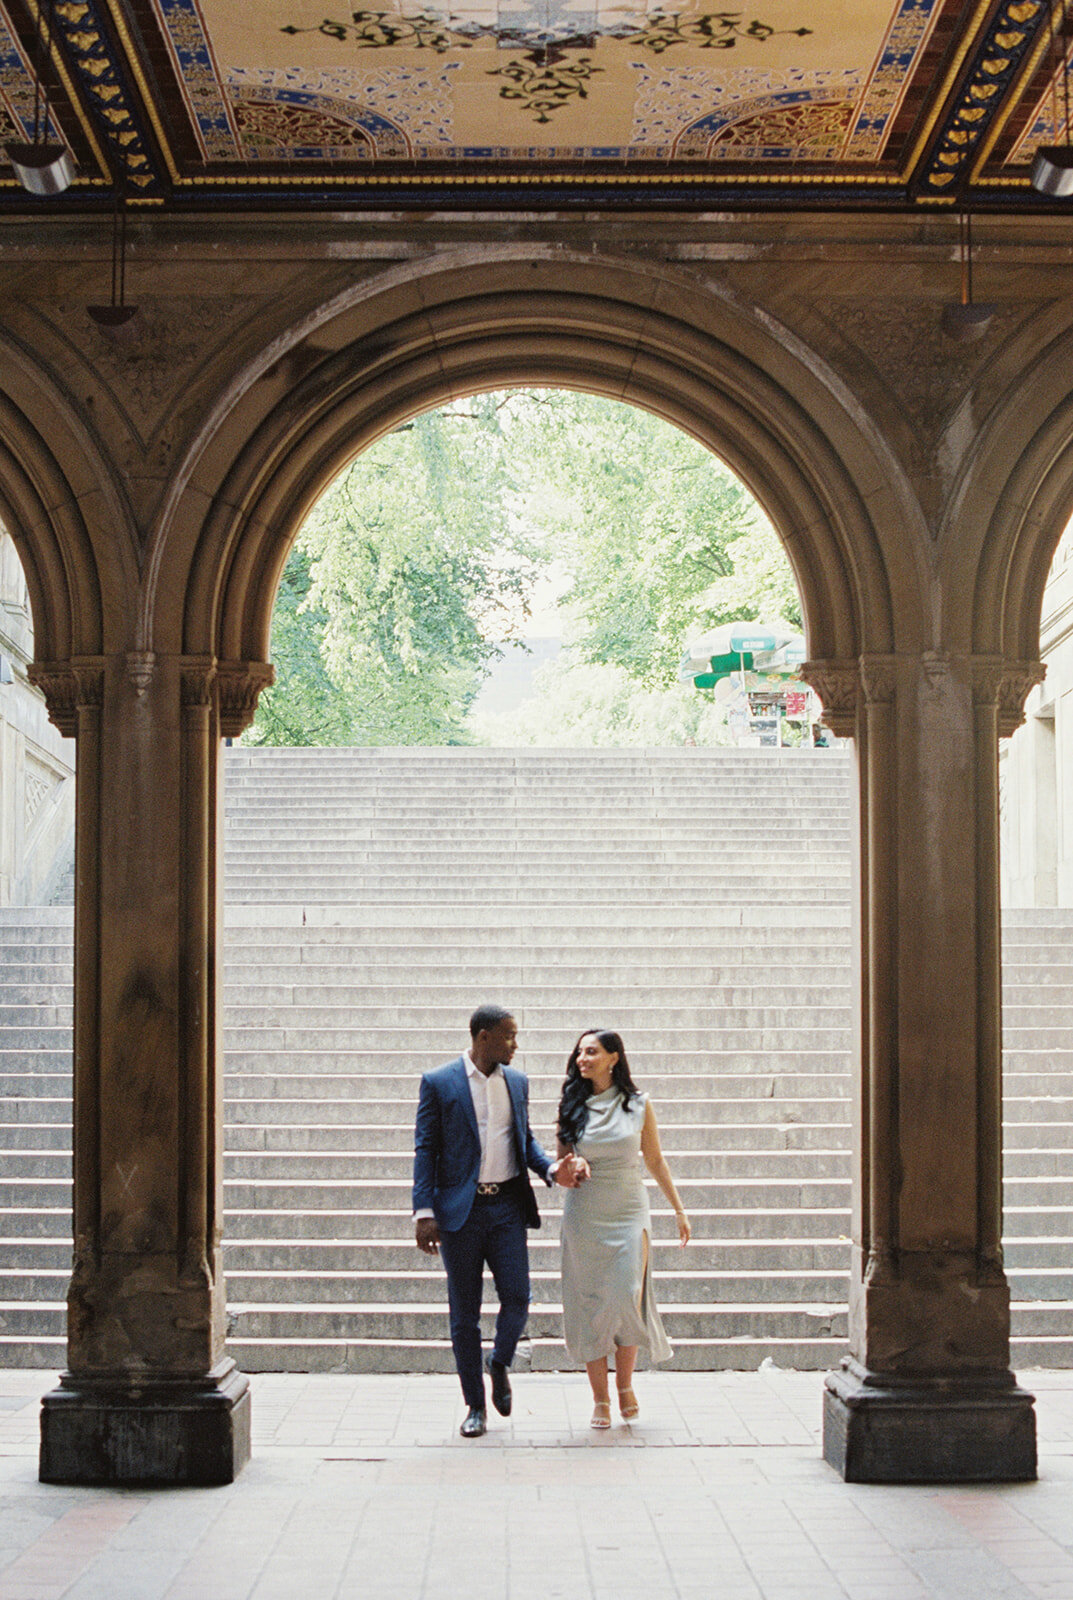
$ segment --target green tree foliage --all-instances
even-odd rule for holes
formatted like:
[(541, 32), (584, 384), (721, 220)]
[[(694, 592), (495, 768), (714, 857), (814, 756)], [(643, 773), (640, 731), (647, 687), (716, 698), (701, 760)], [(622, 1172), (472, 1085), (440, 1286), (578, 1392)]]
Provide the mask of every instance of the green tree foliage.
[(262, 698), (251, 742), (297, 744), (468, 743), (465, 719), (490, 658), (524, 627), (527, 594), (535, 571), (530, 548), (510, 513), (513, 480), (495, 398), (481, 395), (464, 406), (421, 415), (371, 448), (322, 497), (303, 526), (284, 574), (275, 610), (272, 645), (278, 684)]
[(675, 684), (686, 635), (742, 614), (707, 596), (712, 584), (733, 574), (738, 541), (753, 533), (770, 541), (781, 559), (777, 540), (746, 488), (715, 456), (680, 430), (636, 408), (596, 397), (554, 391), (521, 407), (510, 435), (517, 446), (555, 466), (531, 487), (527, 510), (574, 581), (564, 600), (579, 621), (574, 640), (584, 660), (618, 667), (649, 689), (667, 688)]
[[(278, 684), (263, 697), (250, 740), (287, 744), (462, 743), (484, 738), (601, 743), (711, 742), (715, 721), (695, 692), (678, 684), (678, 663), (689, 635), (735, 617), (798, 620), (796, 591), (778, 541), (745, 488), (714, 455), (679, 430), (642, 411), (600, 398), (555, 390), (481, 395), (417, 417), (364, 452), (318, 502), (300, 533), (280, 586), (272, 642)], [(467, 715), (490, 663), (503, 645), (525, 636), (530, 591), (539, 570), (568, 572), (569, 653), (535, 680), (544, 710), (531, 709), (512, 735), (502, 722), (472, 725)]]

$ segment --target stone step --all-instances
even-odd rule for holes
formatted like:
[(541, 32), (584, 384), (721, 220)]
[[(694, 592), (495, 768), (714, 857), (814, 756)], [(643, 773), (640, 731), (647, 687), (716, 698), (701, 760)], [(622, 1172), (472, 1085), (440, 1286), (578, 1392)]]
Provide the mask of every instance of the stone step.
[[(850, 982), (819, 987), (776, 984), (766, 977), (749, 984), (737, 983), (668, 983), (672, 973), (662, 969), (658, 981), (624, 977), (616, 986), (580, 980), (573, 982), (570, 1015), (575, 1021), (580, 1009), (614, 1011), (618, 1031), (648, 1024), (654, 1014), (666, 1018), (668, 1030), (689, 1017), (712, 1017), (730, 1026), (735, 1015), (768, 1021), (807, 1016), (810, 1025), (844, 1025), (852, 1015)], [(379, 1017), (398, 1016), (399, 999), (392, 993), (396, 980), (403, 994), (406, 986), (393, 976), (359, 980), (347, 969), (309, 968), (310, 978), (293, 968), (279, 969), (281, 976), (274, 980), (267, 971), (257, 971), (254, 982), (226, 984), (225, 1018), (240, 1023), (249, 1010), (258, 1010), (267, 1024), (273, 1012), (285, 1008), (288, 1018), (297, 1021), (305, 1008), (323, 1012), (342, 1008), (365, 1021), (374, 1010)], [(421, 1006), (407, 1009), (408, 1020), (430, 1019), (455, 1028), (473, 1007), (474, 984), (431, 985), (421, 981)], [(539, 1016), (546, 1025), (567, 1015), (562, 1007), (563, 986), (538, 983), (519, 977), (493, 980), (495, 989), (525, 991), (516, 1011), (528, 1017)], [(36, 1003), (31, 986), (0, 985), (0, 1015), (9, 1025), (16, 1020), (5, 1008)], [(63, 1004), (64, 992), (57, 986), (41, 986), (41, 1004)]]
[[(440, 1302), (399, 1305), (390, 1302), (355, 1306), (348, 1302), (310, 1306), (294, 1303), (246, 1306), (236, 1302), (230, 1308), (234, 1339), (274, 1337), (435, 1339), (444, 1337), (445, 1305)], [(767, 1302), (763, 1304), (668, 1304), (660, 1308), (670, 1340), (720, 1336), (724, 1338), (760, 1338), (771, 1336), (806, 1338), (818, 1336), (846, 1338), (846, 1312), (843, 1304), (807, 1306), (797, 1303)], [(528, 1327), (534, 1343), (545, 1337), (560, 1338), (561, 1315), (556, 1300), (546, 1304), (532, 1303)], [(38, 1334), (52, 1331), (55, 1323), (32, 1308), (13, 1321), (23, 1325), (18, 1331)], [(486, 1340), (490, 1336), (494, 1320), (490, 1312), (482, 1320)]]
[[(385, 1339), (346, 1340), (252, 1339), (236, 1337), (228, 1347), (244, 1372), (424, 1372), (453, 1373), (454, 1367), (450, 1346), (445, 1341)], [(820, 1372), (836, 1367), (846, 1349), (845, 1338), (786, 1339), (770, 1338), (685, 1339), (678, 1336), (674, 1346), (674, 1369), (680, 1371), (755, 1370), (766, 1359), (785, 1369)], [(538, 1372), (554, 1372), (571, 1366), (560, 1339), (545, 1338), (531, 1344), (531, 1368)], [(40, 1353), (20, 1364), (54, 1367), (63, 1365), (63, 1347), (38, 1340), (26, 1347)], [(14, 1357), (3, 1357), (9, 1365), (20, 1365)]]
[[(386, 1064), (396, 1061), (402, 1070), (413, 1071), (416, 1056), (431, 1062), (449, 1059), (453, 1032), (457, 1040), (458, 1027), (406, 1029), (406, 1049), (398, 1049), (400, 1034), (397, 1020), (395, 1026), (367, 1027), (279, 1025), (273, 1026), (227, 1026), (224, 1031), (224, 1049), (238, 1053), (275, 1051), (329, 1053), (340, 1051), (374, 1052)], [(631, 1057), (658, 1054), (662, 1059), (692, 1057), (718, 1043), (720, 1055), (731, 1056), (736, 1052), (849, 1052), (852, 1032), (848, 1027), (795, 1027), (773, 1024), (766, 1027), (684, 1027), (674, 1035), (674, 1051), (666, 1049), (667, 1033), (660, 1027), (633, 1029), (628, 1044)], [(526, 1056), (545, 1054), (564, 1062), (574, 1039), (577, 1022), (576, 1015), (558, 1029), (529, 1027), (525, 1046)], [(30, 1030), (0, 1028), (0, 1052), (33, 1046)], [(57, 1030), (37, 1030), (44, 1048), (58, 1048)]]
[[(357, 1314), (367, 1307), (392, 1303), (404, 1311), (440, 1299), (443, 1289), (441, 1270), (415, 1267), (408, 1271), (248, 1271), (227, 1267), (228, 1305), (232, 1308), (256, 1306), (270, 1312), (275, 1306), (299, 1304), (310, 1311), (344, 1302)], [(715, 1306), (746, 1303), (759, 1307), (772, 1303), (845, 1303), (848, 1291), (848, 1271), (819, 1269), (739, 1271), (675, 1270), (667, 1263), (655, 1283), (661, 1309), (698, 1302)], [(64, 1300), (70, 1272), (10, 1269), (0, 1272), (0, 1302), (9, 1304)], [(558, 1267), (532, 1271), (533, 1298), (557, 1304), (560, 1292)], [(487, 1278), (485, 1298), (494, 1305), (494, 1284)], [(1064, 1284), (1073, 1283), (1073, 1274), (1066, 1273)]]
[[(407, 1179), (413, 1175), (412, 1137), (410, 1149), (396, 1139), (389, 1149), (374, 1149), (372, 1140), (362, 1139), (362, 1149), (351, 1153), (282, 1152), (224, 1153), (224, 1177), (259, 1182), (315, 1182), (386, 1178)], [(708, 1148), (678, 1148), (663, 1129), (663, 1150), (678, 1177), (795, 1177), (811, 1179), (849, 1176), (849, 1145), (840, 1150), (719, 1151)], [(0, 1155), (0, 1167), (6, 1179), (24, 1181), (34, 1178), (69, 1178), (71, 1167), (70, 1153), (10, 1150)]]

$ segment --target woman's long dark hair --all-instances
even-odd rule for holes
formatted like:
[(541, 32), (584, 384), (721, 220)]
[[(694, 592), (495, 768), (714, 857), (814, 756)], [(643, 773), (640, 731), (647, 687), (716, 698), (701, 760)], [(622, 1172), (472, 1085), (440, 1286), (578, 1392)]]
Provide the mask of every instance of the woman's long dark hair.
[(588, 1027), (580, 1035), (569, 1057), (558, 1110), (557, 1131), (559, 1140), (565, 1145), (575, 1145), (582, 1136), (588, 1118), (588, 1100), (594, 1091), (591, 1081), (581, 1077), (578, 1066), (578, 1054), (582, 1039), (591, 1035), (596, 1037), (604, 1049), (611, 1053), (617, 1053), (618, 1058), (612, 1069), (612, 1083), (619, 1091), (623, 1100), (624, 1109), (628, 1109), (631, 1099), (639, 1093), (633, 1080), (621, 1036), (615, 1031)]

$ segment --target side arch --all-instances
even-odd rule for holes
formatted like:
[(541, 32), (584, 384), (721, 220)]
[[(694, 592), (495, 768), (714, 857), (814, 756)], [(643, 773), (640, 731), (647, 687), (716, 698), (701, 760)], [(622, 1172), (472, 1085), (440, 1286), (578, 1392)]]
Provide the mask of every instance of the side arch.
[(0, 396), (0, 518), (16, 546), (25, 574), (33, 621), (35, 657), (40, 661), (64, 661), (75, 655), (95, 655), (102, 650), (102, 604), (100, 586), (89, 533), (78, 501), (52, 451), (35, 428), (7, 396)]
[(994, 501), (979, 566), (973, 608), (973, 646), (975, 653), (1028, 662), (1038, 660), (1043, 597), (1055, 551), (1073, 512), (1073, 396), (1064, 395), (1015, 457), (1005, 485)]
[(35, 660), (53, 663), (145, 648), (137, 633), (141, 580), (138, 537), (121, 466), (111, 457), (57, 373), (13, 339), (3, 339), (7, 382), (0, 396), (0, 512), (19, 553), (26, 576), (33, 619)]
[[(234, 385), (235, 405), (219, 415), (187, 463), (152, 557), (147, 599), (160, 648), (232, 661), (265, 661), (275, 592), (290, 544), (310, 505), (345, 464), (380, 436), (416, 412), (475, 391), (517, 385), (572, 387), (638, 405), (681, 427), (728, 462), (763, 505), (782, 537), (801, 592), (811, 656), (842, 660), (916, 645), (923, 626), (922, 577), (914, 563), (920, 512), (901, 471), (816, 361), (806, 362), (782, 332), (681, 274), (574, 260), (533, 260), (531, 253), (502, 262), (434, 263), (331, 309), (291, 349), (273, 351), (272, 365)], [(181, 616), (165, 616), (169, 595), (185, 594)]]

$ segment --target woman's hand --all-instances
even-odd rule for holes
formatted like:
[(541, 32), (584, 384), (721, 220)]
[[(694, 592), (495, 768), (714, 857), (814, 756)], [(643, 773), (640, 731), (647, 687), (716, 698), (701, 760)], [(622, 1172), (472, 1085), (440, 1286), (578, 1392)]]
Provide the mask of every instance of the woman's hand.
[(683, 1248), (688, 1243), (691, 1237), (691, 1227), (688, 1218), (684, 1212), (676, 1212), (676, 1222), (678, 1229), (680, 1244)]

